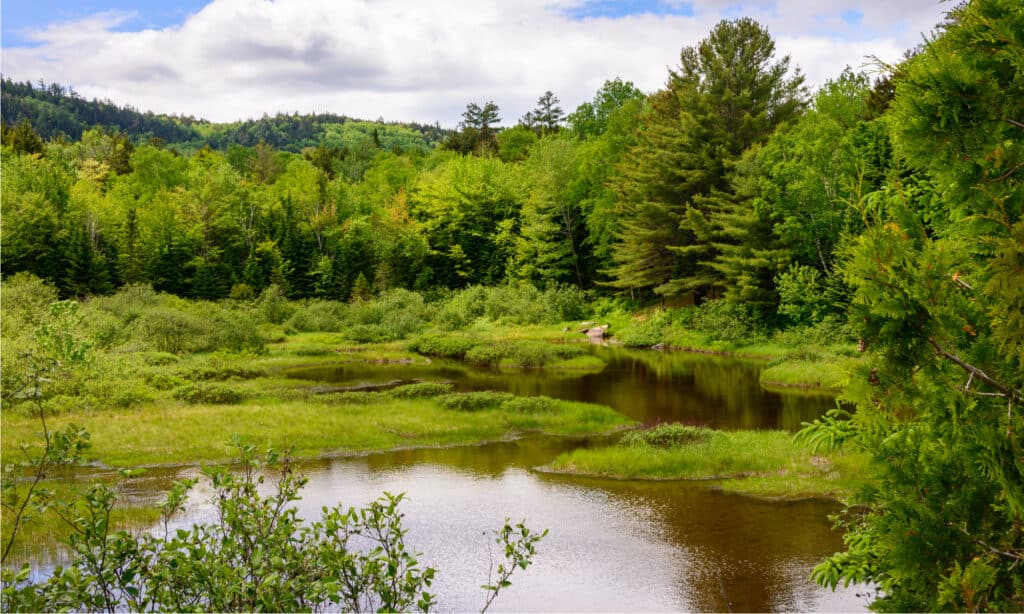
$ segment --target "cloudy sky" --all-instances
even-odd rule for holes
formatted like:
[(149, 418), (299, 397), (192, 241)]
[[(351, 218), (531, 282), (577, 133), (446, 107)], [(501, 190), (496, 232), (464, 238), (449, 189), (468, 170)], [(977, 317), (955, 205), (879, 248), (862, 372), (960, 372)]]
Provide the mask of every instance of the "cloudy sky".
[(838, 74), (846, 64), (859, 69), (870, 54), (888, 62), (923, 40), (951, 5), (932, 0), (289, 0), (148, 0), (3, 0), (1, 69), (6, 78), (68, 84), (85, 97), (106, 98), (141, 109), (228, 121), (282, 112), (329, 111), (367, 119), (411, 120), (454, 127), (467, 102), (493, 100), (501, 107), (505, 125), (513, 124), (545, 90), (553, 90), (567, 111), (589, 99), (606, 79), (620, 77), (649, 92), (662, 86), (682, 47), (697, 43), (721, 19), (750, 15), (768, 27), (781, 53), (789, 54), (814, 86)]

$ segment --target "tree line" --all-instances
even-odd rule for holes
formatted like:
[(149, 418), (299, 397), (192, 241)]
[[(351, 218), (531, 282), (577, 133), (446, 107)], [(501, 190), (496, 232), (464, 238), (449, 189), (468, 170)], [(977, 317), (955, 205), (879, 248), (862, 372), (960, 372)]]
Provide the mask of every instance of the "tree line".
[(347, 130), (353, 124), (387, 133), (404, 145), (414, 141), (417, 147), (430, 148), (447, 138), (452, 131), (441, 128), (437, 123), (432, 125), (410, 122), (369, 122), (333, 113), (283, 114), (230, 123), (215, 124), (190, 116), (167, 115), (142, 112), (129, 106), (119, 106), (108, 100), (85, 99), (72, 89), (53, 83), (18, 82), (5, 77), (0, 84), (2, 99), (0, 115), (4, 124), (13, 127), (27, 121), (44, 140), (58, 139), (77, 140), (88, 130), (99, 126), (111, 133), (122, 133), (137, 144), (152, 142), (159, 145), (169, 145), (183, 153), (192, 153), (206, 146), (220, 150), (236, 145), (252, 147), (263, 141), (275, 148), (298, 153), (304, 148), (337, 139), (339, 130)]

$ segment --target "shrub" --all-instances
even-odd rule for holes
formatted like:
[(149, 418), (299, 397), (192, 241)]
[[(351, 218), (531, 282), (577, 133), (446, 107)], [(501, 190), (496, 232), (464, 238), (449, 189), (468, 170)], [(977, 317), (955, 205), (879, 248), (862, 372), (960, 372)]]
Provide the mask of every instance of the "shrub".
[(180, 353), (200, 351), (209, 347), (209, 341), (212, 331), (208, 321), (193, 315), (166, 308), (156, 308), (142, 315), (132, 326), (132, 336), (143, 339), (154, 349), (158, 351), (178, 354)]
[(473, 337), (458, 335), (445, 335), (431, 334), (417, 337), (408, 346), (410, 350), (423, 355), (463, 359), (471, 349), (480, 344), (479, 340)]
[(728, 341), (750, 341), (762, 339), (766, 336), (765, 327), (758, 318), (751, 314), (745, 306), (723, 300), (713, 300), (705, 303), (693, 310), (693, 327), (713, 340)]
[(262, 292), (256, 305), (256, 309), (260, 319), (264, 322), (274, 324), (281, 324), (288, 320), (294, 312), (296, 308), (287, 299), (279, 286), (273, 283)]
[(187, 384), (186, 380), (171, 374), (160, 371), (147, 373), (143, 377), (147, 385), (157, 390), (165, 391), (174, 389)]
[(235, 379), (242, 380), (253, 379), (264, 376), (265, 372), (261, 369), (254, 368), (237, 365), (211, 365), (197, 367), (181, 372), (180, 376), (193, 381), (222, 381), (230, 379)]
[(663, 448), (681, 447), (688, 444), (706, 441), (710, 436), (712, 431), (706, 428), (690, 426), (677, 423), (658, 424), (650, 429), (632, 431), (624, 435), (620, 441), (620, 445), (627, 446), (649, 446)]
[(397, 387), (385, 393), (389, 398), (400, 399), (410, 399), (436, 397), (445, 394), (452, 393), (453, 385), (449, 383), (440, 383), (424, 382), (405, 385)]
[(188, 384), (174, 390), (173, 397), (178, 400), (191, 404), (231, 404), (241, 402), (245, 397), (244, 393), (233, 387), (221, 384)]
[(306, 332), (341, 332), (345, 326), (348, 316), (349, 308), (346, 304), (335, 301), (313, 300), (298, 308), (288, 321), (288, 325), (297, 331)]
[(510, 393), (487, 391), (479, 392), (455, 393), (438, 396), (438, 401), (443, 407), (457, 411), (472, 412), (498, 408), (505, 402), (515, 397)]
[(775, 279), (780, 299), (778, 310), (780, 314), (788, 317), (791, 322), (798, 324), (809, 324), (817, 321), (823, 317), (829, 308), (820, 273), (817, 269), (803, 265), (791, 264), (787, 270), (778, 274)]
[(521, 414), (532, 414), (549, 412), (555, 410), (555, 405), (553, 400), (547, 397), (538, 396), (526, 397), (517, 397), (502, 402), (500, 409), (505, 412)]

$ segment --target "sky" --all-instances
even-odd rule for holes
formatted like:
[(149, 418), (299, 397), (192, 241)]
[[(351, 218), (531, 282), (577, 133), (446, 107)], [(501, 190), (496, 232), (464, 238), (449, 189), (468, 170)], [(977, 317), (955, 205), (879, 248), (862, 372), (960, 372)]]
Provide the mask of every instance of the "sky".
[(513, 125), (547, 89), (553, 91), (567, 113), (591, 98), (604, 81), (618, 77), (649, 93), (662, 87), (682, 48), (699, 43), (720, 20), (749, 16), (766, 26), (776, 41), (778, 57), (788, 54), (814, 87), (840, 74), (845, 66), (868, 70), (868, 56), (894, 62), (931, 32), (952, 4), (927, 0), (188, 0), (4, 0), (0, 6), (0, 70), (6, 78), (68, 85), (84, 97), (106, 99), (145, 111), (192, 116), (222, 122), (283, 113), (332, 112), (365, 119), (420, 122), (455, 127), (467, 102), (496, 102), (505, 125)]

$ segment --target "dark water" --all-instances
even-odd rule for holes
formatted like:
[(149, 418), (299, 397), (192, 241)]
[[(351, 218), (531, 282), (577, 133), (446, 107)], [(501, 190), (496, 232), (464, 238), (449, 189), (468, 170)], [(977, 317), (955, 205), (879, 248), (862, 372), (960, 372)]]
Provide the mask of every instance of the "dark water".
[(595, 348), (596, 354), (608, 363), (599, 373), (521, 369), (490, 370), (469, 368), (458, 363), (439, 361), (432, 364), (372, 366), (352, 363), (316, 366), (290, 370), (289, 376), (348, 386), (389, 382), (398, 379), (419, 379), (425, 381), (452, 381), (458, 390), (500, 390), (522, 395), (540, 395), (607, 405), (641, 422), (678, 421), (721, 429), (772, 429), (799, 430), (802, 422), (816, 418), (835, 405), (832, 395), (802, 391), (783, 393), (767, 391), (760, 386), (757, 378), (764, 363), (682, 352), (639, 351), (613, 348)]
[[(301, 518), (316, 518), (322, 505), (365, 505), (385, 491), (407, 493), (402, 505), (411, 544), (423, 554), (422, 561), (439, 569), (432, 592), (439, 594), (441, 611), (475, 611), (482, 607), (491, 555), (498, 556), (491, 532), (508, 516), (538, 530), (549, 529), (533, 566), (513, 578), (513, 585), (491, 606), (494, 611), (860, 611), (866, 607), (856, 587), (830, 593), (807, 580), (813, 565), (842, 546), (840, 536), (832, 532), (826, 516), (839, 508), (828, 501), (777, 503), (718, 493), (703, 483), (619, 481), (551, 475), (533, 471), (564, 451), (583, 445), (606, 445), (606, 441), (533, 437), (515, 441), (476, 447), (408, 450), (350, 458), (303, 462), (301, 469), (310, 479), (299, 505)], [(610, 366), (600, 374), (552, 375), (534, 371), (499, 372), (477, 371), (454, 364), (374, 367), (329, 366), (302, 370), (300, 377), (345, 385), (386, 382), (396, 379), (449, 380), (461, 389), (497, 389), (606, 403), (642, 421), (679, 420), (728, 428), (795, 428), (833, 404), (827, 396), (767, 394), (758, 388), (757, 365), (704, 356), (610, 351), (601, 353)], [(166, 468), (152, 473), (128, 495), (142, 500), (152, 500), (175, 478), (196, 470)], [(202, 486), (192, 497), (184, 523), (213, 520), (211, 493)], [(58, 562), (61, 556), (35, 552), (37, 563)]]

